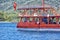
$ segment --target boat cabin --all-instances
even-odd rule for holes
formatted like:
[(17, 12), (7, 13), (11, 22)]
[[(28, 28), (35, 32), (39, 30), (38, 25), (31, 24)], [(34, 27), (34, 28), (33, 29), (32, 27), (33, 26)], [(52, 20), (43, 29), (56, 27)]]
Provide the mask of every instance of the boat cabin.
[(34, 6), (35, 7), (32, 6), (24, 7), (26, 6), (22, 7), (24, 6), (21, 7), (17, 9), (20, 10), (19, 16), (20, 20), (17, 25), (17, 28), (60, 28), (60, 16), (56, 11), (54, 8), (47, 6), (46, 7), (40, 6), (36, 6), (38, 7)]

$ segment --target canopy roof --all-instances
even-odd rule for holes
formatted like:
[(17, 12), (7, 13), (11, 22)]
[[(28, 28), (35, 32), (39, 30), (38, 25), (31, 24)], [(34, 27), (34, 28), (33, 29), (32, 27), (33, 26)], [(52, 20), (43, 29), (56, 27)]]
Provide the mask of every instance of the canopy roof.
[(19, 6), (17, 10), (21, 10), (28, 9), (26, 10), (33, 9), (44, 9), (42, 8), (49, 9), (53, 7), (48, 6), (46, 6), (42, 7), (44, 6), (32, 5), (25, 6), (27, 5), (24, 6)]

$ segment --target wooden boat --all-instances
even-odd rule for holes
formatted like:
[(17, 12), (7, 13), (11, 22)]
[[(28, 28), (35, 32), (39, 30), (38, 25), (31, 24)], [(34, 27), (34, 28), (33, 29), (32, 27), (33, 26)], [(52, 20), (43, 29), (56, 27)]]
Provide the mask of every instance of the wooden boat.
[[(35, 5), (31, 6), (19, 6), (21, 7), (17, 9), (19, 10), (23, 10), (23, 12), (18, 14), (20, 15), (19, 16), (20, 20), (17, 25), (17, 28), (32, 28), (35, 29), (33, 28), (37, 29), (41, 29), (39, 28), (44, 29), (53, 29), (51, 28), (55, 29), (59, 29), (60, 27), (60, 14), (56, 12), (56, 10), (52, 7), (48, 6), (44, 6), (44, 3), (43, 6), (33, 6)], [(28, 11), (32, 11), (31, 10), (33, 11), (29, 13)], [(50, 12), (50, 13), (49, 14), (49, 12)]]
[[(54, 13), (54, 15), (51, 16), (51, 15), (47, 14), (47, 15), (41, 15), (41, 14), (37, 14), (36, 12), (37, 12), (36, 9), (38, 9), (38, 10), (44, 10), (44, 9), (47, 9), (48, 10), (51, 9), (52, 12), (55, 12), (55, 10), (53, 10), (53, 8), (50, 7), (45, 7), (45, 8), (44, 7), (40, 7), (40, 8), (22, 8), (22, 10), (25, 10), (24, 15), (21, 15), (19, 16), (20, 17), (20, 22), (18, 22), (18, 24), (17, 24), (17, 28), (60, 28), (60, 22), (59, 19), (60, 19), (60, 17), (59, 14), (56, 13)], [(31, 15), (26, 14), (27, 11), (26, 10), (34, 10), (34, 13)], [(37, 15), (34, 14), (35, 12)], [(18, 10), (21, 10), (21, 9), (18, 9)], [(25, 19), (25, 21), (23, 21)], [(31, 18), (31, 21), (30, 18)], [(46, 10), (45, 11), (46, 11)]]

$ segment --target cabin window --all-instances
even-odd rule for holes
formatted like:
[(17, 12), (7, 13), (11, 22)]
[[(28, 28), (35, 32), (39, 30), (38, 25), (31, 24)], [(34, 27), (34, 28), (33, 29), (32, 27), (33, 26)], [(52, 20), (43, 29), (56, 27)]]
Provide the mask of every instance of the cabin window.
[(40, 24), (39, 20), (40, 22), (39, 18), (35, 18), (35, 20), (34, 20), (36, 24)]
[(39, 9), (36, 13), (38, 14), (36, 15), (40, 15), (40, 11), (41, 12)]
[(39, 22), (39, 18), (35, 18), (35, 22)]
[(29, 22), (32, 22), (33, 18), (29, 18)]
[(43, 23), (48, 24), (48, 18), (47, 17), (43, 17), (42, 20)]
[(27, 11), (28, 15), (31, 15), (33, 12), (33, 10), (29, 10)]
[(25, 16), (23, 19), (22, 17), (22, 22), (27, 22), (27, 18)]
[(56, 24), (56, 19), (57, 18), (53, 17), (51, 19), (50, 17), (49, 23), (52, 24)]

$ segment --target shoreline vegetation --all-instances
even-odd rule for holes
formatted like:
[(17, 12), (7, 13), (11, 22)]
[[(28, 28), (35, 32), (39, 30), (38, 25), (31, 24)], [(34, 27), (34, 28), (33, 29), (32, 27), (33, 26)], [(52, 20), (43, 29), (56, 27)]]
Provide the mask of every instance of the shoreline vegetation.
[(19, 21), (18, 14), (19, 13), (14, 12), (10, 12), (0, 11), (0, 22), (18, 22)]

